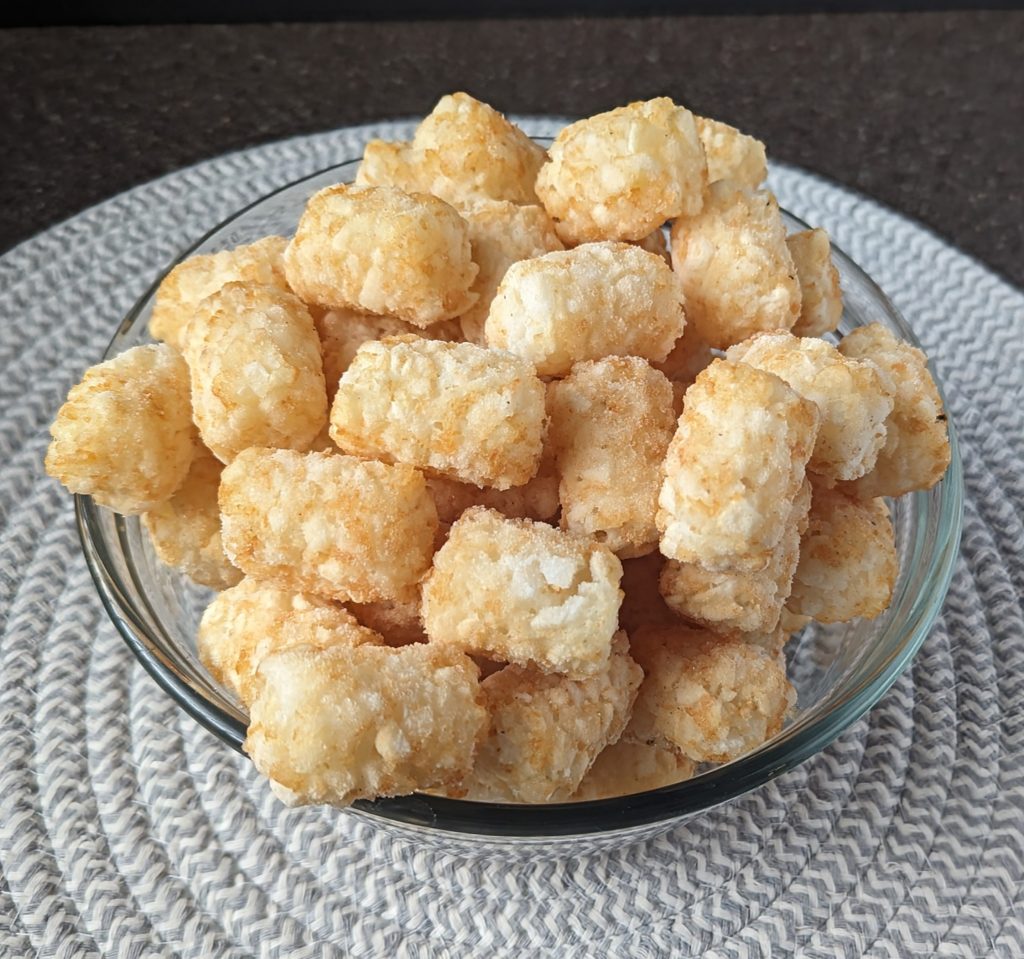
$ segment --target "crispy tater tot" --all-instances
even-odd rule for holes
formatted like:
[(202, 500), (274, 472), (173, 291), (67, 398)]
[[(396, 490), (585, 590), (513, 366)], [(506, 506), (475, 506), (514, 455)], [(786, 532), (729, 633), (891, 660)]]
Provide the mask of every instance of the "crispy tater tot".
[(427, 644), (414, 644), (401, 647), (334, 645), (324, 649), (296, 647), (267, 655), (260, 664), (245, 749), (259, 770), (293, 793), (293, 803), (328, 803), (342, 807), (357, 799), (404, 795), (420, 789), (454, 787), (471, 768), (477, 744), (486, 727), (487, 715), (482, 705), (476, 665), (459, 652)]
[(698, 564), (667, 561), (660, 577), (660, 589), (667, 605), (682, 617), (717, 631), (729, 630), (769, 633), (775, 629), (790, 591), (798, 560), (801, 536), (807, 527), (811, 496), (811, 483), (805, 480), (791, 507), (783, 536), (773, 549), (767, 567), (756, 571), (711, 571)]
[(437, 524), (436, 510), (421, 473), (408, 466), (363, 461), (347, 455), (252, 448), (243, 452), (223, 471), (219, 496), (224, 547), (231, 560), (246, 573), (287, 589), (312, 592), (344, 601), (409, 600), (429, 567)]
[(816, 404), (801, 397), (779, 377), (740, 363), (717, 360), (701, 373), (687, 392), (683, 412), (667, 454), (656, 522), (661, 532), (661, 553), (670, 558), (716, 570), (754, 571), (765, 568), (786, 527), (791, 506), (804, 481), (805, 465), (814, 446), (820, 418)]
[(533, 362), (541, 375), (560, 376), (567, 374), (575, 362), (599, 359), (611, 355), (634, 355), (657, 361), (664, 361), (685, 327), (682, 293), (676, 276), (660, 257), (625, 243), (594, 243), (516, 263), (508, 268), (492, 303), (484, 331), (489, 346), (508, 350)]
[(724, 180), (731, 180), (748, 189), (757, 189), (767, 176), (765, 144), (723, 122), (695, 116), (696, 127), (707, 158), (708, 178), (709, 184)]
[(632, 104), (573, 123), (559, 133), (549, 151), (549, 161), (540, 169), (535, 191), (554, 220), (560, 237), (569, 245), (604, 239), (640, 240), (673, 217), (696, 214), (700, 210), (707, 173), (705, 158), (692, 113), (664, 97)]
[(402, 462), (471, 483), (503, 489), (524, 484), (536, 474), (542, 452), (545, 421), (545, 390), (530, 364), (513, 355), (464, 343), (445, 343), (408, 336), (368, 342), (362, 345), (339, 383), (331, 411), (331, 437), (341, 450), (389, 461)]
[(623, 558), (642, 555), (657, 548), (658, 532), (655, 522), (662, 464), (675, 427), (671, 387), (665, 376), (637, 357), (611, 357), (601, 360), (576, 364), (569, 376), (548, 386), (549, 438), (560, 476), (561, 527), (571, 532), (591, 536)]
[(80, 382), (71, 388), (50, 429), (51, 440), (45, 459), (45, 471), (73, 493), (89, 495), (98, 503), (125, 515), (147, 512), (169, 499), (186, 478), (196, 447), (196, 436), (191, 417), (187, 365), (178, 351), (167, 344), (136, 347), (86, 370)]
[(794, 262), (801, 291), (801, 312), (792, 330), (795, 335), (807, 337), (820, 336), (836, 329), (841, 319), (843, 310), (839, 273), (831, 259), (831, 248), (827, 231), (818, 228), (787, 235), (786, 242)]
[(418, 126), (412, 142), (414, 156), (425, 190), (452, 203), (465, 203), (480, 199), (491, 199), (523, 204), (537, 204), (534, 184), (545, 155), (545, 150), (493, 108), (464, 93), (459, 92), (442, 97), (434, 109)]
[(413, 335), (445, 341), (461, 341), (463, 337), (457, 320), (442, 321), (422, 330), (396, 318), (363, 313), (353, 310), (339, 309), (327, 311), (314, 319), (320, 339), (328, 398), (333, 401), (340, 378), (350, 364), (360, 346), (365, 342), (382, 339), (388, 336)]
[(795, 691), (785, 676), (785, 666), (778, 656), (748, 642), (682, 626), (643, 630), (631, 638), (630, 653), (646, 673), (634, 706), (633, 717), (622, 738), (673, 748), (696, 762), (728, 762), (758, 747), (781, 730), (784, 720), (796, 701)]
[(662, 372), (674, 384), (681, 384), (685, 391), (696, 379), (699, 374), (716, 358), (709, 346), (702, 338), (694, 326), (688, 324), (683, 334), (676, 342), (665, 360), (660, 362), (652, 362), (652, 366)]
[(506, 518), (496, 511), (474, 506), (453, 525), (447, 541), (434, 557), (434, 566), (423, 587), (423, 618), (431, 642), (454, 646), (495, 659), (583, 678), (599, 673), (607, 664), (622, 594), (618, 587), (622, 572), (620, 562), (610, 550), (597, 543), (530, 520)]
[(464, 784), (468, 797), (475, 800), (538, 803), (564, 801), (572, 797), (590, 766), (605, 747), (617, 741), (624, 729), (643, 676), (641, 668), (630, 658), (625, 633), (616, 634), (611, 656), (602, 671), (581, 681), (517, 666), (508, 666), (484, 680), (480, 687), (491, 722), (489, 732), (479, 748), (473, 771)]
[(857, 478), (872, 469), (885, 441), (887, 419), (893, 408), (892, 394), (873, 364), (846, 357), (832, 345), (821, 339), (796, 337), (786, 332), (760, 333), (728, 350), (727, 358), (778, 375), (803, 397), (816, 403), (822, 415), (815, 446), (806, 469), (820, 476), (828, 483)]
[(480, 201), (459, 210), (467, 223), (474, 261), (480, 269), (471, 290), (478, 298), (475, 304), (458, 319), (466, 341), (484, 345), (484, 326), (493, 298), (507, 270), (513, 263), (564, 249), (545, 210), (537, 205), (523, 206), (508, 202)]
[(874, 618), (884, 611), (890, 603), (899, 567), (893, 528), (885, 502), (881, 498), (864, 501), (853, 499), (841, 492), (815, 484), (808, 527), (801, 540), (799, 561), (794, 577), (792, 591), (786, 605), (794, 614), (810, 616), (821, 623), (845, 622), (859, 617)]
[(711, 347), (724, 349), (759, 331), (791, 328), (801, 313), (800, 287), (775, 197), (769, 191), (748, 191), (729, 181), (720, 181), (708, 189), (703, 210), (697, 216), (677, 218), (672, 227), (672, 262), (684, 290), (688, 320)]
[(202, 302), (189, 326), (186, 354), (190, 371), (193, 416), (205, 445), (224, 463), (230, 462), (240, 451), (253, 446), (306, 450), (327, 422), (327, 399), (319, 341), (309, 309), (293, 294), (274, 287), (232, 282)]
[(393, 187), (360, 187), (342, 184), (323, 189), (309, 200), (283, 258), (289, 284), (304, 301), (331, 308), (345, 308), (398, 317), (420, 328), (465, 313), (476, 300), (469, 291), (478, 269), (472, 261), (467, 226), (455, 209), (435, 197), (420, 193), (409, 194)]
[(425, 191), (424, 177), (419, 171), (410, 142), (391, 142), (375, 139), (368, 142), (364, 148), (363, 155), (353, 183), (357, 186), (389, 186), (398, 188), (410, 193)]
[(276, 287), (284, 291), (289, 290), (283, 267), (283, 254), (288, 242), (284, 237), (271, 236), (232, 250), (193, 256), (175, 266), (162, 281), (156, 293), (149, 329), (151, 335), (184, 350), (186, 329), (201, 301), (231, 282), (248, 282)]
[(872, 363), (893, 393), (894, 407), (886, 422), (886, 441), (871, 472), (842, 488), (859, 498), (868, 499), (879, 496), (897, 497), (911, 491), (931, 488), (943, 477), (951, 457), (945, 413), (939, 392), (927, 366), (927, 358), (922, 351), (898, 339), (878, 323), (854, 330), (842, 339), (839, 349), (843, 355)]
[(197, 636), (197, 648), (201, 661), (219, 683), (233, 691), (244, 705), (250, 705), (255, 696), (257, 667), (266, 655), (294, 645), (310, 645), (321, 648), (338, 643), (353, 645), (381, 642), (381, 637), (369, 629), (362, 628), (343, 606), (312, 594), (281, 590), (247, 576), (238, 584), (222, 592), (210, 603), (202, 617)]
[(360, 624), (378, 633), (387, 645), (396, 647), (418, 642), (427, 642), (427, 637), (422, 624), (420, 599), (418, 595), (415, 600), (402, 602), (398, 601), (391, 601), (361, 604), (353, 603), (347, 604), (349, 610)]
[(575, 801), (597, 800), (635, 794), (668, 786), (692, 778), (697, 766), (690, 758), (679, 755), (676, 751), (657, 744), (634, 742), (622, 738), (617, 742), (608, 746), (599, 755), (584, 777), (571, 799)]
[(238, 583), (242, 577), (242, 572), (231, 564), (223, 550), (218, 499), (218, 491), (223, 464), (204, 448), (200, 448), (196, 453), (184, 482), (168, 500), (143, 515), (142, 520), (157, 556), (165, 564), (179, 568), (195, 582), (216, 590), (225, 589)]

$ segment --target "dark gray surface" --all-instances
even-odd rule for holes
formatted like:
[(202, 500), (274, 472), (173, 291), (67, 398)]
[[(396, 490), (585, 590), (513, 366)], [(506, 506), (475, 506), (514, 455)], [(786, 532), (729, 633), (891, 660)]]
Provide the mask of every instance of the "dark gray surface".
[(1024, 14), (1016, 12), (949, 13), (449, 22), (23, 29), (0, 32), (0, 113), (3, 141), (0, 181), (0, 250), (120, 190), (200, 159), (255, 143), (339, 125), (426, 112), (441, 93), (464, 88), (507, 112), (586, 114), (639, 98), (667, 93), (699, 112), (730, 121), (767, 141), (770, 154), (846, 183), (920, 220), (1018, 283), (1024, 285), (1022, 183), (1024, 176), (1024, 87), (1019, 78), (1024, 54)]

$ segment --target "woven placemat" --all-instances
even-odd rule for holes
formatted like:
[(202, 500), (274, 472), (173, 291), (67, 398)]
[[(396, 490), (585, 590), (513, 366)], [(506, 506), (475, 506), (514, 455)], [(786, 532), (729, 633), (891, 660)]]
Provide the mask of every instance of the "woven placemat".
[[(396, 839), (354, 816), (325, 809), (288, 810), (278, 805), (244, 760), (200, 729), (143, 673), (104, 616), (80, 553), (69, 497), (41, 474), (47, 426), (68, 388), (101, 354), (121, 318), (166, 262), (224, 216), (275, 186), (360, 153), (369, 136), (407, 136), (408, 124), (351, 129), (274, 144), (205, 163), (116, 197), (22, 245), (0, 259), (0, 951), (5, 956), (518, 956), (522, 955), (883, 957), (1024, 955), (1024, 526), (1024, 295), (912, 223), (860, 197), (794, 169), (776, 170), (772, 181), (784, 206), (830, 233), (887, 290), (933, 356), (961, 435), (968, 496), (962, 552), (944, 612), (915, 662), (874, 710), (824, 752), (755, 793), (655, 839), (601, 855), (509, 866)], [(533, 121), (530, 132), (551, 133), (555, 121)]]

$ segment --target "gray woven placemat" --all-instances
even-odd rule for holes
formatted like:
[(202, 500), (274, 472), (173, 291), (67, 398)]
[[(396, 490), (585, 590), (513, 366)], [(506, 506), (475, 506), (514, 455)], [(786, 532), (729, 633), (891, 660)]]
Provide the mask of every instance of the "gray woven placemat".
[[(345, 130), (266, 146), (199, 165), (112, 199), (30, 241), (0, 259), (0, 900), (0, 954), (7, 956), (518, 956), (522, 955), (883, 957), (1024, 955), (1024, 527), (1024, 295), (915, 225), (861, 197), (791, 169), (772, 174), (782, 204), (829, 231), (895, 300), (934, 357), (961, 433), (968, 497), (963, 549), (945, 611), (915, 662), (874, 710), (826, 751), (750, 796), (644, 844), (574, 860), (514, 865), (464, 858), (390, 837), (353, 816), (328, 810), (286, 810), (278, 806), (245, 762), (190, 721), (142, 672), (103, 615), (79, 551), (70, 498), (40, 473), (48, 423), (69, 386), (99, 357), (121, 317), (174, 253), (239, 206), (284, 182), (358, 154), (369, 135), (405, 136), (407, 125)], [(531, 132), (550, 133), (553, 122), (535, 121)]]

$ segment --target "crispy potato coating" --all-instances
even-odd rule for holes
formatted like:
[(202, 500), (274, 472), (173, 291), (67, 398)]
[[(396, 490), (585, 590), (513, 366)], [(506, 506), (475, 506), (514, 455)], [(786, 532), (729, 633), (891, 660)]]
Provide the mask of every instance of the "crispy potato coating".
[(892, 394), (872, 364), (843, 356), (835, 347), (821, 339), (796, 337), (785, 332), (759, 334), (727, 351), (727, 359), (747, 364), (779, 376), (803, 397), (816, 403), (822, 415), (815, 446), (806, 469), (820, 476), (828, 483), (857, 478), (872, 469), (885, 441), (887, 419), (894, 408)]
[(927, 367), (927, 357), (921, 351), (898, 339), (880, 324), (875, 323), (852, 331), (841, 341), (839, 349), (844, 356), (873, 363), (893, 395), (894, 407), (886, 422), (886, 441), (872, 470), (843, 489), (859, 498), (868, 499), (879, 496), (897, 497), (911, 491), (931, 488), (942, 478), (949, 464), (951, 455), (945, 413), (937, 387)]
[(242, 573), (230, 563), (223, 550), (218, 499), (218, 491), (223, 464), (204, 448), (200, 448), (196, 453), (184, 482), (170, 499), (144, 514), (142, 520), (157, 556), (165, 564), (179, 568), (195, 582), (216, 590), (222, 590), (235, 585), (242, 579)]
[(800, 314), (801, 304), (799, 283), (775, 197), (768, 191), (747, 191), (731, 181), (721, 181), (709, 187), (701, 213), (675, 220), (672, 230), (672, 264), (682, 283), (688, 319), (711, 347), (724, 349), (760, 331), (792, 328)]
[(564, 376), (575, 362), (600, 359), (612, 355), (634, 355), (657, 361), (664, 361), (685, 327), (682, 293), (677, 278), (661, 258), (627, 243), (594, 243), (516, 263), (508, 268), (492, 303), (484, 329), (488, 346), (506, 349), (534, 363), (540, 375)]
[(255, 697), (257, 668), (266, 655), (292, 646), (307, 645), (322, 648), (338, 643), (353, 645), (382, 642), (379, 635), (359, 625), (350, 613), (341, 605), (311, 594), (282, 590), (246, 576), (241, 582), (219, 594), (208, 606), (202, 617), (197, 636), (198, 653), (203, 664), (218, 682), (235, 693), (243, 704), (250, 705)]
[(45, 471), (73, 493), (89, 495), (99, 504), (126, 515), (147, 512), (169, 499), (185, 480), (196, 448), (195, 428), (192, 423), (186, 363), (175, 348), (165, 344), (136, 347), (86, 370), (80, 382), (71, 388), (50, 429), (51, 440), (45, 459)]
[(764, 143), (721, 121), (695, 116), (696, 127), (706, 155), (709, 184), (724, 180), (730, 180), (748, 189), (757, 189), (767, 176), (766, 152)]
[(604, 546), (531, 520), (506, 518), (496, 511), (474, 506), (453, 524), (447, 541), (434, 557), (434, 566), (423, 587), (423, 618), (430, 642), (454, 646), (498, 660), (584, 678), (600, 672), (607, 664), (622, 594), (618, 587), (622, 571), (620, 561)]
[(881, 498), (864, 501), (854, 499), (839, 491), (815, 484), (808, 527), (801, 540), (799, 561), (786, 607), (794, 613), (811, 617), (822, 623), (845, 622), (859, 617), (874, 618), (883, 612), (890, 603), (899, 568), (893, 529), (885, 502)]
[(598, 755), (622, 735), (643, 676), (641, 668), (630, 658), (625, 633), (619, 633), (614, 641), (612, 655), (600, 672), (581, 681), (532, 669), (511, 665), (490, 676), (480, 684), (491, 722), (487, 738), (481, 743), (472, 774), (466, 782), (468, 798), (486, 801), (537, 803), (564, 801), (571, 797)]
[(186, 358), (189, 364), (193, 415), (204, 443), (223, 463), (228, 463), (242, 450), (254, 446), (307, 450), (327, 420), (327, 400), (319, 341), (310, 312), (294, 294), (272, 287), (232, 282), (202, 302), (189, 326)]
[(393, 187), (360, 187), (342, 184), (320, 190), (309, 201), (283, 257), (288, 284), (304, 301), (331, 308), (342, 308), (397, 317), (421, 328), (466, 312), (476, 300), (469, 289), (476, 276), (466, 224), (452, 207), (435, 197), (420, 193), (409, 194)]
[(699, 374), (716, 358), (709, 346), (700, 336), (695, 327), (688, 324), (683, 334), (676, 342), (665, 360), (660, 362), (652, 362), (652, 366), (660, 371), (674, 384), (681, 384), (685, 391), (696, 379)]
[(427, 642), (427, 637), (422, 624), (420, 599), (418, 595), (411, 601), (390, 601), (360, 604), (348, 603), (348, 609), (360, 624), (378, 633), (387, 645), (397, 647), (419, 642)]
[(310, 592), (345, 601), (409, 600), (429, 568), (437, 525), (436, 510), (421, 473), (408, 466), (363, 461), (347, 455), (252, 448), (239, 455), (222, 475), (219, 498), (225, 552), (246, 573), (287, 589)]
[(546, 155), (544, 149), (493, 108), (460, 91), (443, 97), (417, 128), (412, 143), (415, 160), (427, 191), (454, 204), (490, 199), (528, 205), (537, 203), (534, 183)]
[(801, 537), (807, 527), (811, 498), (811, 483), (805, 480), (791, 507), (783, 535), (772, 551), (768, 564), (764, 569), (753, 571), (710, 571), (697, 563), (666, 562), (660, 578), (660, 589), (667, 605), (682, 617), (720, 632), (724, 630), (769, 633), (778, 625), (782, 609), (789, 594), (798, 560)]
[(575, 801), (597, 800), (635, 794), (672, 785), (693, 777), (697, 765), (691, 760), (662, 745), (633, 742), (621, 738), (618, 742), (606, 747), (595, 760), (571, 798)]
[(471, 769), (477, 744), (487, 726), (475, 664), (463, 654), (424, 643), (402, 647), (334, 645), (324, 649), (297, 647), (270, 654), (261, 661), (245, 749), (258, 769), (291, 792), (295, 803), (328, 803), (344, 807), (355, 800), (407, 794), (419, 789), (455, 786)]
[(837, 328), (842, 316), (843, 308), (839, 274), (831, 258), (831, 248), (827, 231), (818, 228), (787, 235), (786, 242), (794, 262), (801, 291), (801, 312), (792, 330), (795, 335), (807, 337), (820, 336)]
[(711, 570), (757, 571), (767, 566), (773, 550), (785, 533), (791, 507), (804, 481), (805, 466), (817, 436), (820, 414), (814, 403), (801, 397), (779, 377), (740, 363), (717, 360), (701, 373), (686, 394), (683, 412), (667, 454), (656, 522), (661, 533), (661, 553), (684, 563), (699, 563)]
[(426, 192), (425, 178), (418, 170), (416, 157), (409, 142), (402, 141), (392, 142), (376, 139), (367, 142), (354, 182), (356, 186), (388, 186), (397, 188), (410, 193), (417, 192)]
[(611, 357), (601, 360), (576, 364), (569, 376), (548, 386), (549, 435), (560, 477), (561, 528), (592, 537), (623, 558), (642, 555), (657, 548), (658, 532), (655, 522), (662, 464), (675, 427), (671, 387), (665, 376), (637, 357)]
[(633, 243), (642, 249), (659, 256), (671, 265), (671, 261), (666, 233), (660, 226), (648, 235)]
[(681, 626), (641, 631), (631, 639), (630, 652), (646, 673), (634, 706), (633, 717), (623, 736), (628, 741), (637, 741), (672, 748), (696, 762), (729, 762), (756, 748), (781, 730), (784, 720), (796, 701), (795, 691), (785, 676), (785, 667), (780, 658), (751, 643)]
[(395, 337), (363, 344), (340, 381), (331, 410), (331, 438), (344, 451), (408, 464), (470, 483), (504, 489), (525, 484), (536, 474), (542, 452), (545, 422), (545, 390), (530, 364), (515, 356), (465, 343), (444, 343), (413, 337)]
[(513, 263), (564, 249), (545, 210), (537, 205), (523, 206), (508, 202), (479, 201), (460, 210), (467, 223), (473, 258), (480, 270), (470, 291), (478, 296), (476, 303), (458, 319), (466, 341), (485, 345), (484, 326), (493, 298), (507, 270)]
[(201, 301), (231, 282), (247, 282), (275, 287), (284, 291), (289, 290), (283, 267), (283, 254), (288, 242), (284, 237), (271, 236), (231, 250), (193, 256), (175, 266), (162, 281), (156, 293), (148, 330), (154, 338), (163, 340), (184, 351), (186, 329)]
[(561, 240), (570, 245), (599, 240), (640, 240), (674, 217), (699, 213), (707, 177), (706, 161), (692, 113), (664, 97), (629, 105), (575, 122), (560, 131), (549, 151), (549, 158), (537, 177), (536, 192), (552, 217)]
[(363, 313), (353, 310), (339, 309), (327, 311), (314, 319), (321, 345), (328, 398), (332, 403), (341, 376), (351, 363), (359, 347), (365, 342), (381, 339), (389, 336), (410, 335), (445, 341), (461, 341), (463, 337), (457, 320), (442, 321), (422, 330), (396, 318)]

